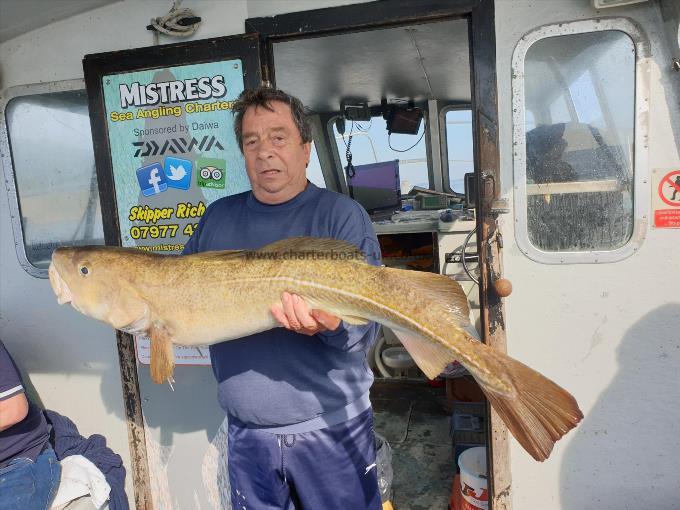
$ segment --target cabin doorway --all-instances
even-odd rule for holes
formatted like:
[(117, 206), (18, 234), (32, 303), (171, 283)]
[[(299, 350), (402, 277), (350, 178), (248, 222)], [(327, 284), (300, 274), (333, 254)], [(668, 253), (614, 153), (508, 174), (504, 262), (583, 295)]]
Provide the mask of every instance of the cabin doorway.
[[(398, 19), (387, 20), (373, 5), (359, 5), (247, 20), (246, 27), (260, 34), (266, 62), (263, 72), (264, 80), (301, 99), (309, 111), (313, 126), (314, 142), (308, 177), (313, 184), (350, 195), (368, 210), (380, 242), (385, 266), (447, 274), (459, 281), (468, 294), (475, 326), (486, 339), (487, 303), (483, 290), (492, 271), (480, 271), (477, 241), (494, 228), (485, 224), (484, 207), (494, 164), (481, 180), (480, 161), (490, 155), (497, 163), (497, 142), (489, 143), (495, 135), (496, 105), (485, 108), (494, 112), (483, 115), (485, 155), (480, 152), (479, 118), (480, 104), (475, 92), (473, 45), (490, 45), (493, 56), (493, 38), (482, 43), (472, 33), (482, 31), (482, 11), (493, 12), (492, 1), (474, 9), (465, 2), (449, 3), (435, 15), (406, 6)], [(488, 406), (471, 377), (460, 371), (445, 379), (429, 381), (408, 358), (396, 337), (385, 327), (368, 359), (376, 378), (371, 393), (377, 434), (389, 443), (392, 456), (392, 503), (399, 508), (446, 508), (450, 503), (458, 456), (467, 446), (487, 446), (490, 466), (494, 466)], [(380, 192), (363, 193), (356, 181), (357, 167), (360, 171), (389, 173)], [(451, 425), (464, 416), (477, 424), (475, 430), (456, 434)], [(491, 252), (482, 254), (481, 267), (490, 267)]]

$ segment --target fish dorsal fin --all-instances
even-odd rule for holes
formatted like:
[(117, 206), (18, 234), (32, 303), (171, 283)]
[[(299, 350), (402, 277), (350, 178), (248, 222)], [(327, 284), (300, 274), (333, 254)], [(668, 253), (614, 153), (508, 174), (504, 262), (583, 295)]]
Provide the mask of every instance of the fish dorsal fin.
[(424, 293), (446, 309), (448, 313), (455, 317), (456, 320), (463, 328), (470, 324), (470, 312), (467, 297), (463, 289), (458, 282), (445, 275), (427, 272), (417, 271), (400, 271), (397, 277), (409, 280), (422, 289)]
[(327, 238), (303, 237), (293, 237), (295, 238), (283, 239), (266, 245), (255, 251), (265, 253), (272, 253), (283, 254), (311, 252), (318, 254), (336, 255), (339, 259), (350, 260), (365, 260), (365, 254), (354, 245), (346, 241)]
[(246, 250), (222, 250), (218, 251), (214, 251), (202, 252), (186, 256), (199, 258), (204, 259), (221, 259), (240, 258), (245, 256)]

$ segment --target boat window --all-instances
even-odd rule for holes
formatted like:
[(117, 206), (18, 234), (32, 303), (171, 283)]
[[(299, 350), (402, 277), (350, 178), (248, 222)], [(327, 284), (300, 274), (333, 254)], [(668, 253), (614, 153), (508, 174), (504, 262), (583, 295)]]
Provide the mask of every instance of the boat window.
[(319, 160), (315, 143), (312, 140), (310, 159), (309, 165), (307, 169), (307, 176), (308, 180), (317, 186), (321, 188), (326, 188), (325, 180), (322, 171)]
[(446, 148), (448, 163), (448, 174), (449, 190), (461, 193), (465, 192), (464, 182), (465, 174), (470, 173), (474, 171), (473, 157), (473, 146), (472, 115), (470, 109), (450, 109), (445, 112), (444, 118), (445, 122)]
[(33, 268), (44, 270), (48, 267), (53, 249), (61, 245), (105, 244), (86, 95), (84, 90), (69, 91), (19, 96), (8, 101), (5, 112), (8, 138), (14, 173), (21, 231), (26, 260)]
[[(543, 252), (605, 252), (618, 249), (627, 244), (632, 237), (634, 226), (634, 161), (636, 54), (635, 43), (628, 34), (618, 30), (602, 30), (540, 38), (527, 48), (523, 63), (523, 96), (519, 104), (524, 106), (519, 112), (515, 107), (515, 152), (516, 192), (524, 197), (526, 235), (531, 246)], [(521, 67), (514, 63), (516, 76), (521, 76)]]

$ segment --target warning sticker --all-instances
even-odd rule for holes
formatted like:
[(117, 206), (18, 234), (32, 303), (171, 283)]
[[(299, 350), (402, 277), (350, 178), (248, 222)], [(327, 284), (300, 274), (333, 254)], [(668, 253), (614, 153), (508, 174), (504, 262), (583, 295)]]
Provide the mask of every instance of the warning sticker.
[[(176, 365), (190, 365), (211, 366), (211, 361), (210, 354), (207, 346), (195, 346), (191, 347), (175, 345), (174, 349)], [(140, 363), (146, 365), (150, 365), (151, 359), (151, 355), (150, 338), (145, 335), (135, 335), (135, 340), (137, 351), (137, 358)]]
[(654, 226), (658, 228), (680, 228), (680, 169), (654, 169), (652, 173), (652, 207), (654, 219)]

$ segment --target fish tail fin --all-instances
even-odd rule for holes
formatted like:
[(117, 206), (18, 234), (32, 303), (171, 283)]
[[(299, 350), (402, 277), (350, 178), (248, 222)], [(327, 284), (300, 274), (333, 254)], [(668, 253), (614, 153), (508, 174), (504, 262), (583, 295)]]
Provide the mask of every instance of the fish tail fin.
[(546, 377), (525, 365), (487, 346), (485, 355), (490, 371), (498, 375), (503, 374), (513, 387), (513, 391), (509, 394), (499, 391), (475, 377), (493, 407), (516, 439), (535, 460), (542, 461), (548, 458), (556, 442), (579, 423), (583, 416), (574, 397), (568, 392)]
[[(534, 459), (542, 461), (548, 458), (556, 441), (577, 425), (583, 416), (574, 397), (565, 390), (538, 372), (501, 352), (480, 342), (475, 348), (475, 353), (486, 368), (483, 373), (475, 366), (479, 364), (464, 359), (442, 344), (432, 342), (410, 332), (394, 329), (396, 335), (424, 373), (432, 379), (439, 375), (449, 363), (458, 358), (474, 377), (492, 405), (512, 434)], [(485, 377), (485, 372), (491, 376)]]
[[(477, 343), (478, 335), (470, 323), (467, 297), (458, 283), (443, 275), (384, 268), (385, 279), (391, 287), (399, 288), (400, 282), (407, 281), (410, 288), (418, 288), (427, 299), (431, 310), (436, 309), (446, 322), (430, 339), (410, 331), (392, 329), (419, 367), (431, 380), (439, 375), (449, 363), (457, 359), (474, 377), (492, 405), (512, 434), (534, 459), (542, 461), (548, 458), (556, 441), (577, 425), (583, 416), (574, 397), (565, 390), (538, 372), (488, 345)], [(454, 344), (445, 340), (452, 335), (460, 339)]]
[(162, 384), (167, 380), (172, 378), (175, 363), (174, 360), (174, 351), (172, 342), (172, 338), (168, 331), (163, 327), (154, 326), (150, 332), (151, 348), (150, 359), (150, 372), (151, 378), (155, 383)]

